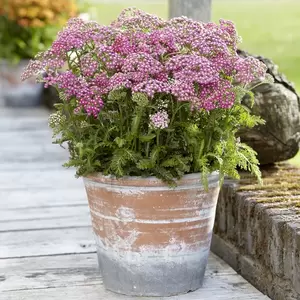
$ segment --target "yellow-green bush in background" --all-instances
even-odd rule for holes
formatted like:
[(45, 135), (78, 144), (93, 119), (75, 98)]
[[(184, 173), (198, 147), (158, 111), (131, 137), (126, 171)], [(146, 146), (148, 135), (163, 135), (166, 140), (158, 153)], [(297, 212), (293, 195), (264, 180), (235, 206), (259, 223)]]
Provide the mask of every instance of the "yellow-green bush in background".
[(57, 32), (66, 22), (70, 18), (78, 15), (78, 9), (75, 0), (0, 0), (0, 60), (4, 59), (15, 62), (21, 59), (29, 59), (34, 58), (35, 54), (48, 48), (55, 37)]

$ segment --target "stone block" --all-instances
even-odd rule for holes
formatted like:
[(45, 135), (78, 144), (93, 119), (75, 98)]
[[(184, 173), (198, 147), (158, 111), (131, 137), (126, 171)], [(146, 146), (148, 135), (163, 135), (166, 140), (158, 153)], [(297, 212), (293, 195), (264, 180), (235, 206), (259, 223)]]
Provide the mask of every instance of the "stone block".
[(300, 300), (300, 189), (300, 170), (291, 166), (281, 164), (265, 172), (265, 186), (260, 186), (247, 177), (238, 184), (234, 185), (225, 183), (223, 189), (220, 194), (219, 205), (217, 209), (215, 232), (212, 242), (211, 249), (260, 290), (265, 293), (273, 300)]
[(238, 249), (231, 244), (231, 243), (226, 241), (214, 233), (212, 237), (211, 249), (213, 252), (227, 262), (232, 268), (238, 272), (240, 267), (239, 266), (239, 257), (240, 255)]

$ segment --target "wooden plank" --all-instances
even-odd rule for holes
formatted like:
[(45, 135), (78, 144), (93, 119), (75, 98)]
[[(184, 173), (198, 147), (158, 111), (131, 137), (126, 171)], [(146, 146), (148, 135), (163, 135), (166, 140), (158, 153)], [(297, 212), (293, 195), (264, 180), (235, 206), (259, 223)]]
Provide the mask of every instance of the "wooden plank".
[(52, 162), (56, 161), (63, 162), (67, 161), (69, 155), (68, 150), (63, 148), (58, 145), (52, 144), (52, 138), (50, 130), (48, 129), (43, 131), (1, 132), (0, 133), (1, 146), (0, 151), (0, 165), (9, 162), (13, 163), (40, 162)]
[(24, 209), (0, 211), (0, 232), (13, 231), (20, 231), (31, 230), (44, 229), (49, 229), (58, 228), (91, 226), (90, 218), (90, 214), (87, 202), (84, 204), (76, 205), (72, 204), (72, 206), (36, 207)]
[[(68, 150), (63, 148), (58, 145), (52, 144), (52, 139), (49, 137), (46, 138), (37, 136), (38, 137), (26, 137), (25, 135), (24, 140), (16, 137), (15, 141), (8, 141), (4, 139), (1, 140), (0, 157), (0, 166), (8, 162), (16, 164), (31, 162), (46, 163), (53, 162), (57, 161), (57, 165), (68, 160)], [(18, 133), (19, 136), (24, 133)], [(12, 140), (15, 137), (11, 137)], [(8, 168), (5, 169), (8, 170)]]
[[(83, 253), (95, 251), (91, 230), (87, 228), (79, 228), (77, 229), (49, 230), (41, 231), (2, 233), (0, 235), (0, 258), (52, 255), (58, 254), (77, 253)], [(220, 295), (218, 299), (235, 299), (232, 297), (244, 297), (241, 299), (263, 299), (256, 289), (246, 282), (241, 276), (234, 274), (226, 274), (226, 276), (217, 276), (222, 273), (220, 266), (216, 266), (213, 276), (208, 276), (201, 292), (190, 293), (182, 298), (187, 300), (200, 299), (211, 299), (211, 295)], [(43, 299), (57, 299), (59, 293), (65, 295), (65, 299), (82, 299), (80, 298), (74, 298), (76, 293), (82, 296), (81, 291), (83, 290), (88, 294), (90, 290), (85, 290), (88, 286), (89, 279), (86, 278), (83, 288), (78, 282), (76, 288), (77, 292), (69, 290), (71, 284), (67, 284), (62, 288), (54, 288), (53, 285), (44, 289), (36, 288), (32, 290), (27, 290), (23, 288), (20, 292), (15, 290), (4, 294), (7, 299), (16, 299), (22, 295), (23, 299), (38, 299), (43, 295)], [(35, 256), (35, 262), (29, 271), (33, 269), (33, 273), (29, 273), (29, 278), (35, 278), (44, 284), (49, 284), (47, 280), (43, 280), (43, 278), (53, 278), (53, 274), (42, 271), (36, 271), (36, 267), (41, 260), (37, 261)], [(107, 294), (100, 281), (97, 286), (97, 294), (91, 294), (91, 299), (108, 299), (113, 300), (114, 294)], [(48, 261), (49, 257), (40, 257), (48, 264), (48, 268), (52, 265), (55, 271), (60, 278), (56, 278), (53, 282), (61, 281), (62, 273), (57, 271), (57, 266), (62, 266), (62, 262), (58, 258), (57, 263)], [(2, 259), (0, 262), (2, 266), (1, 271), (12, 267), (12, 273), (14, 268), (11, 259)], [(28, 284), (28, 273), (25, 272), (26, 281), (19, 280), (15, 277), (14, 281), (24, 284)], [(83, 270), (77, 271), (79, 275), (85, 274), (94, 274), (89, 267), (84, 274)], [(73, 279), (74, 269), (70, 271), (67, 265), (64, 270), (67, 274), (71, 271), (71, 276), (66, 277)], [(0, 278), (4, 279), (2, 283), (6, 281), (6, 271)], [(8, 290), (12, 289), (12, 283), (8, 283)], [(21, 258), (19, 262), (23, 261), (26, 258)], [(19, 268), (21, 273), (23, 273), (22, 268)], [(17, 298), (11, 298), (13, 294)], [(56, 255), (53, 259), (57, 259)], [(17, 276), (15, 272), (13, 276)], [(34, 285), (38, 284), (30, 282)]]
[(144, 299), (151, 300), (218, 300), (265, 300), (270, 299), (263, 295), (238, 275), (234, 273), (233, 275), (219, 276), (211, 276), (207, 277), (202, 288), (194, 292), (179, 296), (169, 297), (149, 297), (145, 298), (139, 297), (132, 297), (123, 295), (119, 295), (106, 290), (105, 289), (101, 281), (97, 284), (86, 284), (82, 286), (67, 286), (55, 288), (24, 290), (2, 292), (2, 300), (30, 300), (34, 299), (53, 300), (69, 299), (72, 300), (80, 300), (84, 299), (95, 300), (103, 299), (108, 300), (140, 300)]
[(42, 107), (19, 108), (18, 108), (1, 107), (0, 112), (0, 116), (2, 120), (8, 119), (12, 120), (24, 118), (31, 118), (42, 117), (47, 118), (47, 117), (50, 113), (48, 110)]
[(37, 187), (40, 188), (54, 188), (71, 187), (84, 188), (82, 179), (77, 179), (73, 176), (75, 175), (74, 169), (68, 169), (62, 168), (59, 172), (56, 170), (50, 170), (18, 171), (0, 173), (0, 189), (20, 189), (24, 188), (29, 189), (29, 188), (33, 189)]
[(39, 130), (42, 128), (48, 128), (48, 122), (47, 117), (43, 116), (35, 116), (34, 118), (28, 117), (14, 118), (8, 117), (10, 118), (1, 118), (0, 123), (0, 132), (8, 131), (33, 130)]
[[(43, 151), (43, 152), (50, 153), (56, 152), (61, 154), (63, 158), (64, 157), (68, 157), (68, 150), (63, 148), (58, 145), (52, 144), (51, 140), (47, 141), (45, 141), (41, 140), (38, 144), (30, 143), (30, 140), (27, 145), (26, 143), (22, 143), (17, 145), (12, 143), (10, 144), (7, 143), (2, 146), (1, 147), (0, 151), (0, 155), (2, 155), (6, 153), (9, 154), (10, 152), (14, 152), (18, 153), (19, 152), (23, 152), (27, 153)], [(20, 147), (24, 147), (21, 150)]]
[[(3, 292), (2, 294), (8, 297), (12, 294), (17, 296), (19, 291), (24, 292), (24, 296), (28, 295), (28, 299), (34, 298), (38, 290), (43, 292), (46, 296), (50, 291), (60, 290), (64, 296), (66, 289), (74, 287), (79, 293), (83, 290), (85, 290), (84, 286), (97, 287), (98, 298), (84, 298), (87, 299), (126, 299), (115, 294), (105, 291), (98, 269), (96, 253), (90, 254), (86, 254), (29, 258), (17, 259), (9, 259), (1, 261), (2, 265), (0, 277), (1, 277), (0, 287)], [(233, 299), (228, 297), (242, 296), (242, 299), (268, 299), (263, 297), (256, 298), (259, 294), (256, 289), (252, 287), (230, 267), (219, 258), (212, 253), (209, 258), (204, 285), (202, 289), (181, 297), (189, 297), (185, 299), (213, 299), (208, 297), (213, 295), (218, 299), (217, 296), (226, 297), (221, 299)], [(49, 297), (55, 299), (56, 293), (50, 292)], [(71, 293), (70, 297), (64, 299), (75, 299)], [(139, 299), (137, 298), (127, 298), (130, 299)], [(175, 297), (172, 299), (179, 299)]]
[(86, 227), (90, 227), (91, 223), (89, 218), (89, 214), (83, 213), (82, 215), (70, 216), (58, 217), (38, 219), (27, 220), (9, 221), (0, 223), (0, 233), (5, 232), (18, 231), (37, 230), (56, 229), (71, 228)]
[[(88, 253), (65, 255), (45, 256), (37, 257), (15, 258), (1, 260), (1, 272), (9, 276), (5, 276), (7, 280), (10, 275), (18, 274), (18, 276), (22, 276), (23, 272), (26, 272), (30, 274), (48, 272), (54, 272), (56, 268), (65, 270), (68, 269), (74, 269), (89, 268), (94, 269), (98, 274), (98, 265), (96, 253)], [(225, 262), (213, 253), (210, 253), (207, 269), (207, 274), (211, 275), (216, 274), (221, 275), (236, 274), (236, 272)], [(9, 288), (5, 288), (8, 290), (11, 289), (11, 283), (14, 289), (23, 289), (27, 287), (19, 286), (23, 282), (10, 283), (6, 281), (5, 285), (9, 284)], [(32, 279), (31, 283), (36, 288), (42, 287), (43, 281), (38, 282), (34, 281), (35, 276), (30, 276)], [(59, 282), (56, 283), (59, 285), (52, 285), (55, 286), (60, 286)], [(39, 275), (44, 277), (43, 273)], [(68, 281), (68, 278), (64, 279)], [(33, 288), (32, 286), (27, 288)]]
[[(54, 163), (57, 162), (61, 162), (61, 165), (68, 160), (67, 159), (62, 159), (61, 153), (57, 153), (56, 151), (50, 152), (39, 151), (33, 153), (29, 153), (25, 151), (17, 150), (18, 151), (10, 152), (0, 153), (0, 164), (9, 161), (13, 164), (25, 164), (50, 162)], [(5, 170), (8, 171), (8, 169)]]
[[(62, 155), (56, 155), (56, 157), (51, 155), (52, 161), (46, 160), (44, 156), (39, 155), (37, 155), (43, 159), (39, 161), (35, 159), (31, 159), (30, 163), (28, 163), (28, 158), (27, 161), (21, 161), (17, 161), (5, 160), (0, 158), (0, 174), (4, 172), (11, 171), (21, 171), (42, 170), (40, 171), (56, 170), (59, 172), (63, 169), (62, 165), (67, 161), (68, 157), (67, 156), (64, 158), (60, 156)], [(29, 154), (28, 156), (32, 158), (32, 155)], [(4, 154), (5, 157), (9, 156), (6, 154)], [(13, 155), (9, 154), (10, 158)]]
[[(60, 164), (61, 165), (68, 161), (66, 156), (63, 160), (61, 153), (54, 151), (44, 152), (42, 149), (41, 151), (29, 152), (26, 153), (26, 151), (17, 150), (12, 152), (7, 152), (0, 154), (0, 164), (10, 161), (13, 164), (18, 164), (23, 165), (21, 164), (43, 163), (52, 162), (53, 164), (59, 162)], [(6, 169), (7, 172), (10, 169)]]
[[(0, 259), (7, 258), (21, 257), (36, 256), (51, 255), (94, 252), (95, 250), (94, 240), (91, 226), (81, 228), (53, 229), (47, 230), (25, 231), (24, 232), (18, 231), (4, 232), (0, 233)], [(38, 229), (38, 222), (37, 227)]]
[[(57, 145), (56, 148), (44, 146), (35, 147), (23, 145), (20, 145), (0, 150), (0, 165), (9, 161), (13, 164), (17, 164), (48, 163), (50, 162), (55, 163), (59, 163), (60, 166), (68, 160), (68, 154), (61, 151)], [(10, 171), (7, 167), (5, 171)]]
[(44, 128), (40, 129), (34, 130), (10, 131), (6, 131), (0, 132), (0, 136), (1, 144), (5, 145), (6, 144), (11, 145), (28, 144), (26, 145), (32, 144), (36, 145), (37, 144), (42, 144), (43, 142), (47, 142), (47, 140), (50, 144), (52, 140), (52, 134), (49, 128)]
[(18, 209), (21, 210), (29, 208), (42, 207), (54, 207), (76, 205), (87, 205), (87, 197), (84, 188), (81, 186), (77, 188), (72, 188), (66, 187), (53, 189), (51, 188), (45, 189), (39, 188), (29, 189), (18, 189), (0, 190), (0, 213), (3, 212), (4, 213), (8, 210), (14, 210)]
[(0, 260), (0, 277), (3, 281), (0, 281), (0, 291), (24, 290), (42, 288), (47, 288), (82, 285), (89, 284), (101, 284), (101, 280), (97, 263), (96, 253), (90, 253), (92, 254), (69, 255), (53, 256), (29, 258), (15, 259)]
[[(101, 277), (98, 269), (98, 265), (96, 253), (92, 253), (88, 254), (83, 254), (59, 256), (40, 257), (34, 258), (12, 259), (1, 261), (2, 266), (0, 275), (2, 279), (0, 286), (2, 291), (10, 291), (49, 288), (77, 285), (85, 285), (88, 281), (89, 285), (94, 284), (102, 285)], [(211, 276), (221, 276), (236, 275), (235, 271), (218, 258), (211, 254), (206, 272), (206, 277)]]
[(0, 211), (0, 222), (5, 223), (10, 221), (29, 220), (38, 220), (47, 218), (48, 219), (61, 217), (65, 217), (82, 215), (86, 215), (90, 212), (87, 203), (79, 205), (62, 206), (58, 206), (34, 207), (29, 207), (25, 209), (9, 210), (4, 211), (6, 212)]

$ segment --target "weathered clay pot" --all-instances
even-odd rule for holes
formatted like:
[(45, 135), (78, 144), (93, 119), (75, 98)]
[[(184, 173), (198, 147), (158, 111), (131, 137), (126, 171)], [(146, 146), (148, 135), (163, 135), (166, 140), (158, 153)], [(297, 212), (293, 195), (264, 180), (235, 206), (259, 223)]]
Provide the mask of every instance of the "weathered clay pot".
[(144, 296), (169, 296), (193, 291), (201, 287), (209, 254), (216, 207), (219, 190), (219, 178), (218, 173), (212, 173), (209, 178), (209, 190), (205, 191), (200, 179), (200, 174), (185, 175), (176, 188), (171, 188), (156, 178), (129, 177), (118, 179), (98, 174), (90, 176), (84, 179), (90, 207), (93, 227), (96, 239), (99, 264), (105, 287), (110, 290), (122, 294)]
[(30, 107), (37, 106), (41, 104), (41, 99), (43, 89), (43, 85), (36, 83), (35, 79), (29, 79), (23, 82), (21, 80), (21, 76), (25, 67), (29, 61), (27, 60), (22, 60), (16, 65), (12, 65), (9, 63), (4, 61), (0, 61), (0, 104), (11, 107)]

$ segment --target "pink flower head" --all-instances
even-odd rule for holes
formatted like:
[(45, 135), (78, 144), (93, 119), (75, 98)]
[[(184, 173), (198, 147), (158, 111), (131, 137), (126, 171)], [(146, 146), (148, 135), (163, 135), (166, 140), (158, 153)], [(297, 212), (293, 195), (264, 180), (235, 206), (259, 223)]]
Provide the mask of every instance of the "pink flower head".
[(173, 73), (173, 78), (182, 81), (188, 82), (192, 85), (194, 81), (202, 84), (206, 84), (218, 80), (219, 74), (211, 61), (207, 58), (195, 55), (176, 55), (169, 60), (166, 64), (167, 70)]
[(237, 73), (235, 77), (235, 79), (239, 82), (245, 83), (249, 83), (257, 79), (265, 76), (267, 68), (265, 64), (264, 64), (260, 61), (252, 57), (249, 57), (245, 58), (239, 58), (236, 62), (234, 66), (235, 69)]
[(91, 55), (93, 54), (87, 54), (82, 57), (81, 56), (80, 64), (81, 70), (83, 75), (89, 77), (93, 76), (97, 70), (99, 65), (95, 58)]
[(150, 115), (150, 126), (156, 129), (162, 129), (167, 128), (170, 120), (169, 121), (168, 113), (164, 110), (162, 110), (152, 115)]
[[(198, 22), (185, 17), (177, 18), (166, 21), (136, 9), (126, 9), (120, 15), (117, 20), (109, 26), (101, 26), (94, 22), (89, 22), (78, 19), (71, 19), (66, 26), (60, 33), (49, 50), (36, 57), (25, 70), (22, 79), (32, 76), (40, 76), (46, 72), (44, 80), (46, 86), (54, 85), (66, 95), (68, 100), (75, 98), (79, 111), (91, 116), (97, 117), (105, 103), (110, 91), (120, 88), (128, 89), (129, 94), (142, 93), (148, 96), (150, 100), (157, 96), (171, 98), (181, 101), (190, 102), (193, 109), (210, 110), (218, 108), (226, 109), (231, 107), (235, 100), (235, 84), (244, 85), (266, 75), (266, 66), (254, 58), (240, 58), (236, 52), (239, 39), (235, 26), (231, 21), (220, 20), (220, 24)], [(153, 117), (153, 124), (163, 116), (166, 112), (160, 111)]]
[(157, 93), (169, 93), (170, 90), (169, 85), (168, 83), (162, 82), (158, 80), (152, 79), (148, 79), (150, 80), (144, 81), (142, 82), (137, 84), (132, 87), (133, 92), (139, 92), (147, 94), (150, 98), (153, 98), (156, 92)]
[(200, 92), (199, 96), (198, 101), (194, 102), (194, 107), (201, 108), (209, 111), (216, 108), (220, 108), (227, 109), (231, 107), (234, 103), (236, 96), (232, 85), (229, 81), (222, 79), (220, 81), (203, 86)]

